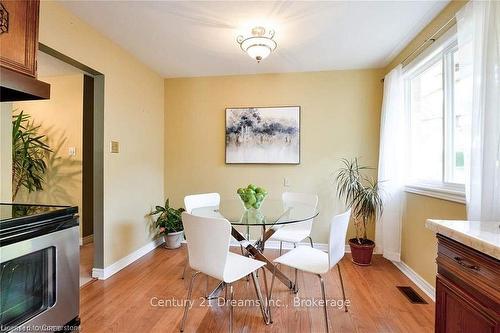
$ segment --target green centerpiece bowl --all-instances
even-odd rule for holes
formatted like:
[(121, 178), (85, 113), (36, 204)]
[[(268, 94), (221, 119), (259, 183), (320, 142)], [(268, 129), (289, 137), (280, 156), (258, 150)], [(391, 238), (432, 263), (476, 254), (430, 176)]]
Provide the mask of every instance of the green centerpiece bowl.
[(260, 209), (261, 206), (264, 200), (267, 195), (267, 191), (263, 188), (257, 186), (253, 184), (249, 184), (246, 188), (240, 188), (236, 191), (242, 201), (245, 209)]

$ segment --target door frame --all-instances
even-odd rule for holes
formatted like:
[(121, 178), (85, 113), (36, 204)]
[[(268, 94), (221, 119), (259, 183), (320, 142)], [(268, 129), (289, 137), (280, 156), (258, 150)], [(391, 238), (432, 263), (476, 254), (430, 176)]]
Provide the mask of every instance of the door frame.
[[(86, 75), (93, 78), (93, 104), (92, 125), (93, 129), (92, 148), (93, 164), (91, 179), (92, 177), (93, 217), (93, 236), (94, 248), (93, 269), (104, 269), (104, 179), (104, 113), (104, 88), (105, 78), (103, 74), (80, 62), (42, 43), (38, 43), (38, 50), (57, 58), (57, 59), (81, 70)], [(84, 181), (81, 186), (86, 186)]]

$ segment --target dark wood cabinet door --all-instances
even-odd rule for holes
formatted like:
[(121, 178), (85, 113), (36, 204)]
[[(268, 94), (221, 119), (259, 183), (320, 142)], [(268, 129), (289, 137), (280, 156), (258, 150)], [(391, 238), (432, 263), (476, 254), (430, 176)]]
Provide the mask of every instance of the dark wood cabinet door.
[(31, 76), (36, 78), (36, 56), (38, 41), (38, 26), (39, 4), (39, 0), (1, 0), (2, 17), (0, 22), (2, 25), (0, 32), (0, 65), (13, 71)]
[(438, 276), (436, 283), (436, 333), (495, 333), (499, 332), (498, 323), (472, 298), (458, 287), (444, 277)]

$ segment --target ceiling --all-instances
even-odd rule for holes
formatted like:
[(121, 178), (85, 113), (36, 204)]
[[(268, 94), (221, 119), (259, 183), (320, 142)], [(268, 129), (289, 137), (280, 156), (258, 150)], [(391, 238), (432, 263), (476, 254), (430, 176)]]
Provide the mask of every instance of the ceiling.
[[(410, 40), (446, 6), (449, 1), (270, 1), (174, 1), (64, 1), (62, 5), (134, 55), (144, 63), (165, 77), (181, 77), (265, 73), (314, 71), (342, 69), (381, 68), (388, 64)], [(275, 39), (279, 47), (269, 57), (258, 64), (241, 50), (235, 40), (242, 31), (247, 32), (253, 26), (262, 24), (275, 29)]]

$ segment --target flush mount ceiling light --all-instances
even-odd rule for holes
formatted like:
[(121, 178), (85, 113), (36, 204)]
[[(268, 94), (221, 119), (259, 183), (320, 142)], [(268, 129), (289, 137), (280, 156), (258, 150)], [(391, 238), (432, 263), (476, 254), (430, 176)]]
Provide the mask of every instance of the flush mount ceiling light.
[(246, 52), (249, 56), (259, 62), (269, 56), (272, 51), (276, 49), (277, 43), (273, 40), (274, 34), (274, 30), (270, 29), (266, 30), (263, 26), (259, 26), (253, 28), (251, 32), (251, 36), (246, 38), (241, 35), (237, 37), (237, 41), (239, 44), (242, 50)]

